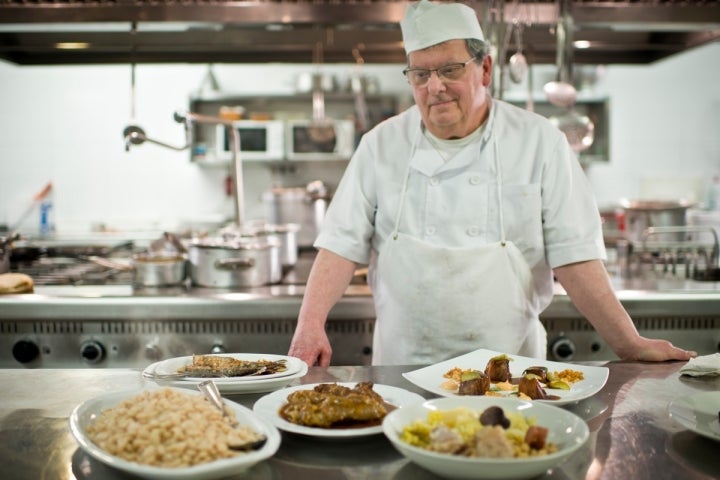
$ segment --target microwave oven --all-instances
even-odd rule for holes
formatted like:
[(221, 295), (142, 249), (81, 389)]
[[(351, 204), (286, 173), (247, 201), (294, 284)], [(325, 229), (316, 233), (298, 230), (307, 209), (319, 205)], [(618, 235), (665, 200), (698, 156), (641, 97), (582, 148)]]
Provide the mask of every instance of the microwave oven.
[[(280, 120), (238, 120), (233, 122), (232, 126), (238, 133), (240, 140), (240, 160), (263, 161), (283, 160), (285, 151), (284, 145), (285, 137), (284, 131), (285, 127), (284, 122)], [(228, 160), (232, 158), (232, 142), (228, 129), (225, 125), (217, 125), (216, 130), (216, 157), (221, 160)]]
[(353, 120), (327, 120), (319, 122), (309, 120), (291, 120), (286, 123), (286, 159), (291, 160), (348, 160), (352, 155), (355, 148), (355, 126)]

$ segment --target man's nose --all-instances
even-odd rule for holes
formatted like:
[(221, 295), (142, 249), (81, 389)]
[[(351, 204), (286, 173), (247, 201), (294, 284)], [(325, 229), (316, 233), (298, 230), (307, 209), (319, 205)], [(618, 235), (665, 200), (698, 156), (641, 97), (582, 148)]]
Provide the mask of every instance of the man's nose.
[(440, 76), (437, 71), (432, 71), (428, 80), (427, 87), (430, 92), (441, 91), (445, 90), (445, 84)]

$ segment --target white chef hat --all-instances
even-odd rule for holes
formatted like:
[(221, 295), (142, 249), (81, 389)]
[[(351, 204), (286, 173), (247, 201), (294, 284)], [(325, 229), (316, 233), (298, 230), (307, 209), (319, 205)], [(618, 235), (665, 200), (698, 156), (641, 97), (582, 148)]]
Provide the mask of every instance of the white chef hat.
[(484, 41), (484, 37), (475, 11), (469, 6), (459, 3), (437, 3), (426, 0), (422, 0), (416, 3), (408, 5), (404, 17), (400, 22), (406, 53), (423, 49), (450, 40), (472, 38)]

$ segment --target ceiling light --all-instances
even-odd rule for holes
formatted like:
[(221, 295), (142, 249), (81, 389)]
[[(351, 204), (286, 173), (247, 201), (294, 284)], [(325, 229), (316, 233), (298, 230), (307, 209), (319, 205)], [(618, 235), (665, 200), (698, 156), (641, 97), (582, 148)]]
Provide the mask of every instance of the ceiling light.
[(584, 40), (577, 40), (573, 42), (573, 46), (578, 49), (585, 49), (590, 48), (591, 44), (590, 41)]
[(90, 43), (86, 42), (59, 42), (54, 44), (56, 49), (71, 50), (77, 50), (86, 49), (90, 47)]

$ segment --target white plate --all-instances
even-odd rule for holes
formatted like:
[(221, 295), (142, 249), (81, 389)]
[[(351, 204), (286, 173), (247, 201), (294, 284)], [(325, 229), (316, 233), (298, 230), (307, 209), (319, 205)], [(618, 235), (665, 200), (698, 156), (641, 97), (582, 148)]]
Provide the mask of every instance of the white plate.
[(669, 407), (669, 416), (679, 424), (698, 434), (720, 442), (720, 391), (709, 391), (692, 395), (688, 397), (679, 397), (670, 402)]
[[(265, 434), (268, 439), (262, 448), (236, 457), (183, 468), (166, 468), (143, 465), (119, 458), (99, 448), (86, 436), (86, 429), (103, 410), (113, 407), (126, 399), (139, 394), (143, 390), (134, 390), (108, 394), (85, 401), (76, 407), (71, 414), (69, 421), (72, 434), (82, 449), (89, 455), (101, 462), (115, 468), (144, 478), (177, 480), (182, 479), (214, 479), (238, 474), (275, 454), (280, 444), (280, 435), (277, 429), (270, 423), (256, 415), (248, 408), (228, 400), (223, 401), (234, 412), (239, 422)], [(189, 392), (183, 389), (183, 393), (201, 396), (201, 392)]]
[[(292, 362), (294, 370), (297, 363), (300, 369), (296, 369), (295, 373), (271, 378), (261, 377), (237, 377), (222, 379), (212, 378), (221, 393), (230, 394), (255, 393), (260, 393), (269, 392), (284, 387), (296, 379), (303, 377), (308, 372), (308, 365), (303, 361), (293, 357), (288, 357), (277, 355), (263, 355), (257, 354), (258, 357), (274, 360), (276, 357), (289, 359), (288, 364), (289, 369)], [(157, 362), (147, 367), (143, 372), (143, 377), (149, 381), (160, 385), (196, 389), (198, 384), (208, 378), (195, 378), (187, 377), (179, 379), (168, 379), (164, 380), (147, 378), (147, 375), (151, 376), (162, 362)], [(235, 354), (244, 358), (250, 355), (257, 355), (255, 354)]]
[[(278, 411), (287, 401), (288, 395), (298, 390), (312, 390), (317, 384), (307, 384), (278, 390), (265, 396), (256, 401), (253, 408), (254, 412), (271, 422), (279, 429), (289, 432), (317, 437), (336, 438), (353, 438), (382, 433), (382, 425), (360, 428), (329, 429), (303, 426), (291, 423), (279, 416)], [(398, 408), (413, 404), (422, 403), (425, 399), (418, 394), (396, 387), (386, 385), (374, 384), (373, 390), (383, 397), (385, 402)], [(353, 389), (356, 383), (336, 383)]]
[[(264, 380), (291, 375), (300, 371), (304, 362), (298, 358), (281, 355), (248, 353), (227, 353), (223, 354), (212, 354), (211, 356), (232, 358), (232, 359), (244, 361), (257, 361), (261, 360), (274, 361), (285, 360), (287, 369), (281, 372), (274, 373), (265, 375), (253, 376), (227, 377), (213, 378), (216, 383), (225, 382), (252, 381), (260, 379)], [(159, 362), (154, 371), (157, 374), (164, 375), (175, 374), (183, 367), (192, 365), (193, 361), (193, 356), (183, 356), (169, 359)], [(207, 378), (193, 377), (186, 377), (178, 380), (197, 381), (207, 380)]]
[[(510, 360), (510, 371), (514, 377), (519, 377), (525, 369), (531, 366), (545, 366), (551, 371), (559, 371), (570, 369), (582, 372), (585, 379), (572, 384), (570, 390), (546, 389), (547, 393), (561, 398), (554, 400), (535, 400), (560, 405), (575, 402), (590, 397), (599, 391), (605, 385), (610, 370), (605, 367), (589, 366), (549, 361), (539, 359), (508, 354)], [(440, 363), (402, 374), (407, 380), (424, 389), (441, 396), (457, 396), (456, 392), (442, 388), (441, 384), (448, 380), (443, 375), (448, 371), (454, 368), (484, 370), (489, 359), (503, 353), (484, 349), (480, 349)]]
[[(586, 423), (579, 417), (563, 409), (548, 404), (510, 398), (479, 396), (458, 396), (451, 398), (441, 398), (401, 408), (388, 414), (383, 421), (383, 432), (399, 452), (417, 464), (444, 477), (471, 479), (523, 479), (536, 477), (557, 466), (581, 447), (589, 438), (589, 430)], [(549, 455), (532, 457), (504, 459), (496, 458), (474, 458), (434, 452), (410, 445), (400, 439), (403, 427), (417, 420), (426, 420), (428, 412), (435, 410), (448, 410), (463, 406), (480, 412), (491, 406), (500, 406), (506, 413), (517, 412), (526, 417), (534, 417), (538, 425), (549, 429), (547, 440), (557, 445), (558, 451)]]

